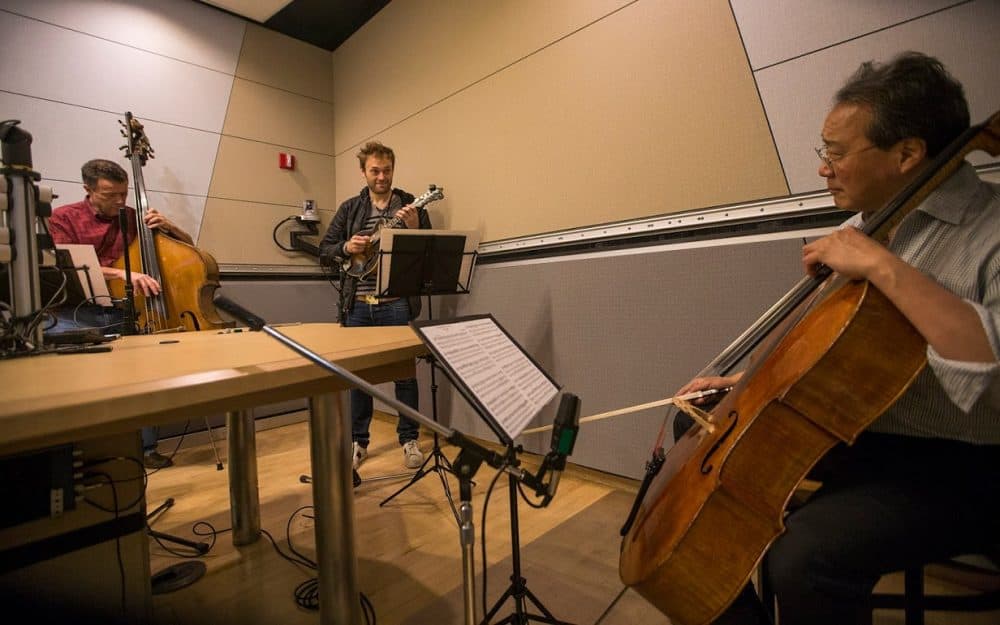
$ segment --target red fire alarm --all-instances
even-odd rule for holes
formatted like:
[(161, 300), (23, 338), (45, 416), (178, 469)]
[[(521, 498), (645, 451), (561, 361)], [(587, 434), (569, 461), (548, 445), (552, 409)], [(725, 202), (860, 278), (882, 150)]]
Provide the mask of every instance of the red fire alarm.
[(279, 168), (289, 170), (294, 170), (295, 166), (295, 156), (291, 154), (283, 153), (279, 153)]

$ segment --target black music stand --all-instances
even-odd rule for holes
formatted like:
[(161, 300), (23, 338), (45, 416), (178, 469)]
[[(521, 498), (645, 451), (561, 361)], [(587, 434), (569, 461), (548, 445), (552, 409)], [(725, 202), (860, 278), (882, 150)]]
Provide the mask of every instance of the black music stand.
[[(378, 296), (397, 297), (426, 296), (428, 319), (433, 319), (431, 295), (468, 294), (477, 252), (467, 250), (469, 234), (462, 232), (407, 230), (384, 231), (378, 262)], [(434, 432), (432, 451), (412, 477), (409, 482), (381, 502), (382, 507), (428, 474), (435, 473), (439, 476), (456, 521), (461, 522), (445, 473), (456, 474), (451, 464), (441, 451), (438, 434)], [(433, 355), (422, 356), (430, 365), (432, 406), (432, 419), (438, 423), (436, 370), (437, 363)]]
[[(526, 360), (527, 368), (534, 368), (534, 375), (547, 378), (555, 393), (559, 386), (510, 335), (496, 321), (491, 315), (473, 315), (448, 322), (423, 321), (413, 324), (414, 328), (432, 352), (438, 355), (443, 371), (456, 388), (475, 410), (506, 448), (505, 455), (509, 464), (517, 466), (517, 455), (521, 448), (497, 417), (491, 413), (484, 399), (463, 380), (461, 372), (442, 354), (434, 340), (428, 336), (428, 327), (451, 323), (483, 323), (491, 326), (495, 337), (505, 335), (511, 349), (520, 350)], [(509, 578), (511, 583), (485, 615), (481, 625), (488, 625), (509, 598), (514, 600), (514, 612), (495, 623), (499, 625), (509, 623), (516, 625), (525, 625), (531, 621), (560, 625), (571, 625), (556, 618), (527, 587), (527, 581), (522, 574), (520, 552), (518, 504), (519, 481), (512, 475), (508, 473), (509, 483), (510, 528), (512, 559), (512, 572)], [(542, 614), (529, 613), (529, 602)]]

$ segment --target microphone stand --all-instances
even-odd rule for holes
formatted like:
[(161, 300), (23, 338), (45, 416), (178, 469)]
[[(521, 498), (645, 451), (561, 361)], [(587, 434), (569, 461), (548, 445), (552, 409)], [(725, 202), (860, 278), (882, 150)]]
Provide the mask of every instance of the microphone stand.
[[(514, 599), (514, 612), (498, 621), (496, 625), (508, 623), (515, 625), (525, 625), (531, 621), (559, 625), (572, 625), (556, 618), (527, 587), (527, 580), (522, 576), (520, 552), (518, 505), (518, 481), (509, 475), (509, 495), (512, 571), (510, 578), (511, 583), (485, 616), (481, 625), (488, 625), (509, 597)], [(521, 446), (515, 448), (511, 442), (507, 448), (507, 458), (514, 459)], [(531, 602), (543, 615), (529, 613), (526, 608), (526, 600)], [(550, 456), (546, 456), (539, 472), (540, 476), (549, 468)], [(546, 498), (552, 498), (549, 493)], [(548, 505), (546, 500), (542, 505)]]
[(131, 278), (131, 273), (128, 234), (128, 220), (127, 207), (123, 204), (119, 211), (119, 224), (123, 245), (123, 254), (125, 275), (124, 280), (124, 318), (122, 324), (122, 335), (133, 335), (138, 333), (135, 317), (134, 287)]
[[(513, 486), (519, 480), (541, 494), (549, 489), (541, 480), (543, 471), (533, 475), (516, 466), (517, 457), (501, 455), (469, 439), (463, 434), (427, 417), (344, 368), (328, 360), (270, 326), (262, 319), (225, 296), (217, 296), (214, 301), (217, 306), (238, 319), (255, 331), (262, 331), (304, 357), (348, 383), (397, 410), (404, 415), (442, 436), (448, 442), (461, 450), (454, 464), (460, 483), (460, 541), (463, 557), (463, 594), (465, 602), (465, 625), (475, 625), (474, 544), (474, 529), (471, 496), (471, 485), (475, 473), (482, 462), (510, 474)], [(355, 579), (335, 580), (319, 575), (320, 596), (337, 597), (337, 584), (345, 586), (344, 595), (358, 597)]]

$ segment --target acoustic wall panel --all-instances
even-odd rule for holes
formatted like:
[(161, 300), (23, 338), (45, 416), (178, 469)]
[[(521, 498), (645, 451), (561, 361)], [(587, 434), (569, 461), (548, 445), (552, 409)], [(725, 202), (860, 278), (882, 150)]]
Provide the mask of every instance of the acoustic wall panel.
[[(212, 187), (212, 196), (223, 199), (244, 200), (257, 203), (278, 204), (301, 207), (302, 200), (313, 199), (318, 209), (336, 210), (336, 200), (333, 193), (333, 156), (306, 151), (299, 151), (262, 142), (224, 136), (221, 142)], [(278, 168), (278, 153), (291, 151), (296, 157), (295, 170), (284, 170)]]
[[(306, 264), (316, 266), (316, 258), (297, 252), (284, 252), (273, 243), (272, 236), (275, 228), (281, 226), (282, 244), (288, 246), (288, 223), (282, 221), (302, 212), (301, 208), (294, 210), (282, 205), (256, 203), (246, 200), (232, 200), (210, 197), (206, 201), (204, 221), (201, 230), (200, 246), (211, 253), (220, 265), (237, 265), (240, 269), (249, 271)], [(328, 211), (321, 211), (320, 233), (324, 232), (332, 215)]]
[(755, 71), (764, 67), (845, 43), (849, 41), (956, 4), (956, 0), (909, 0), (903, 3), (896, 0), (843, 0), (836, 2), (825, 0), (799, 0), (792, 2), (777, 0), (730, 0), (752, 67)]
[(243, 35), (244, 21), (190, 0), (5, 0), (4, 8), (12, 12), (68, 29), (225, 73), (234, 73)]
[(33, 138), (31, 145), (34, 167), (46, 180), (57, 180), (77, 185), (81, 184), (80, 166), (86, 161), (93, 158), (106, 158), (127, 165), (119, 148), (123, 143), (118, 121), (122, 116), (98, 110), (78, 107), (63, 103), (0, 92), (0, 108), (5, 119), (19, 119), (21, 128), (31, 133)]
[[(792, 193), (797, 193), (825, 189), (825, 183), (818, 175), (819, 162), (812, 149), (820, 144), (821, 127), (836, 90), (863, 62), (869, 60), (886, 61), (901, 51), (918, 50), (939, 58), (965, 87), (973, 122), (982, 121), (995, 112), (1000, 101), (1000, 84), (996, 80), (996, 59), (1000, 58), (1000, 37), (995, 36), (1000, 21), (1000, 3), (990, 0), (977, 0), (884, 30), (759, 71), (755, 75)], [(980, 152), (969, 160), (976, 164), (996, 161)]]
[[(6, 117), (23, 121), (21, 127), (33, 134), (32, 151), (34, 167), (43, 177), (42, 183), (62, 191), (54, 206), (78, 201), (84, 197), (80, 169), (83, 163), (93, 158), (105, 158), (119, 163), (132, 176), (131, 163), (119, 148), (125, 143), (119, 129), (124, 116), (70, 105), (0, 92), (0, 108)], [(218, 141), (218, 134), (142, 120), (154, 154), (143, 169), (144, 186), (150, 193), (150, 206), (164, 213), (197, 240), (204, 198), (207, 192)], [(169, 202), (161, 204), (153, 202), (153, 191), (168, 194)]]
[[(332, 54), (328, 51), (288, 37), (254, 24), (247, 24), (245, 40), (236, 73), (237, 77), (264, 84), (298, 94), (310, 97), (329, 103), (333, 103), (333, 81)], [(327, 146), (328, 151), (333, 146)]]
[[(430, 182), (444, 186), (447, 200), (431, 208), (438, 227), (478, 230), (485, 241), (787, 194), (770, 135), (727, 2), (673, 3), (638, 1), (580, 30), (412, 116), (377, 136), (397, 150), (396, 184), (416, 194)], [(350, 195), (359, 178), (353, 149), (337, 154), (337, 185), (342, 197)]]
[[(316, 268), (316, 258), (308, 254), (283, 252), (273, 239), (288, 247), (290, 231), (301, 228), (285, 219), (301, 213), (304, 199), (313, 199), (323, 220), (322, 233), (336, 204), (332, 149), (333, 141), (333, 104), (329, 100), (332, 82), (332, 63), (330, 53), (254, 26), (248, 26), (227, 115), (206, 209), (204, 244), (215, 251), (220, 262), (241, 267), (268, 265), (277, 268), (293, 265)], [(295, 170), (278, 169), (278, 155), (283, 152), (295, 156)]]
[(262, 141), (278, 145), (307, 150), (318, 153), (330, 153), (330, 147), (333, 143), (333, 108), (332, 104), (279, 89), (260, 83), (237, 78), (234, 82), (232, 95), (223, 130), (225, 135)]
[[(357, 144), (466, 87), (613, 12), (631, 4), (628, 0), (553, 0), (545, 2), (526, 0), (496, 0), (489, 2), (454, 2), (447, 0), (395, 0), (379, 12), (357, 33), (341, 45), (334, 54), (336, 117), (336, 153), (354, 152)], [(489, 124), (487, 110), (480, 123)]]
[(221, 128), (232, 80), (228, 75), (156, 54), (2, 11), (0, 18), (0, 60), (3, 73), (3, 87), (6, 91), (98, 110), (122, 113), (128, 109), (148, 119), (211, 131)]
[[(666, 398), (693, 377), (801, 278), (800, 252), (802, 235), (789, 234), (783, 239), (718, 241), (711, 244), (668, 246), (618, 255), (598, 255), (537, 262), (504, 263), (477, 267), (470, 295), (435, 298), (435, 319), (490, 312), (561, 386), (581, 398), (581, 417)], [(638, 478), (668, 409), (662, 407), (581, 425), (572, 460), (580, 465)], [(447, 426), (495, 441), (483, 422), (446, 381), (439, 391), (439, 409)], [(545, 451), (550, 435), (525, 436), (523, 442), (529, 451)], [(554, 401), (533, 420), (532, 426), (551, 424), (558, 402)]]

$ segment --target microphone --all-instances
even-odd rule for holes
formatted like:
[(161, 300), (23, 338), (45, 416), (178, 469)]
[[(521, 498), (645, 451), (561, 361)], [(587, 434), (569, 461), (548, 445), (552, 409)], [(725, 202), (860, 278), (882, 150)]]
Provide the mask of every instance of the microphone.
[(545, 457), (551, 471), (551, 477), (547, 487), (546, 499), (550, 499), (555, 495), (562, 473), (566, 466), (567, 459), (572, 453), (579, 428), (579, 399), (576, 395), (564, 392), (553, 425), (553, 431), (549, 454)]
[(255, 315), (234, 301), (223, 295), (217, 295), (214, 300), (215, 305), (245, 324), (255, 331), (259, 331), (266, 325), (266, 321)]

